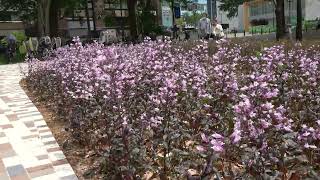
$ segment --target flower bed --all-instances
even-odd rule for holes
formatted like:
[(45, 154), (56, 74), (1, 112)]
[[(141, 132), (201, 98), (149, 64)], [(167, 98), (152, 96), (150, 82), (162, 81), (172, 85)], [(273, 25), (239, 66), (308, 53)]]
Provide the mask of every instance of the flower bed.
[(203, 178), (216, 177), (225, 178), (288, 178), (307, 177), (312, 178), (319, 177), (320, 165), (320, 85), (320, 46), (298, 47), (289, 47), (285, 45), (275, 45), (264, 49), (248, 42), (232, 43), (222, 40), (216, 44), (212, 54), (208, 55), (208, 43), (198, 42), (186, 44), (175, 44), (171, 42), (147, 42), (137, 45), (104, 47), (100, 43), (83, 46), (76, 40), (75, 44), (56, 51), (55, 56), (44, 62), (29, 59), (29, 74), (26, 78), (29, 88), (37, 92), (41, 98), (49, 100), (56, 104), (56, 113), (66, 119), (73, 138), (100, 155), (101, 163), (99, 171), (109, 178), (121, 179), (158, 178), (164, 179)]

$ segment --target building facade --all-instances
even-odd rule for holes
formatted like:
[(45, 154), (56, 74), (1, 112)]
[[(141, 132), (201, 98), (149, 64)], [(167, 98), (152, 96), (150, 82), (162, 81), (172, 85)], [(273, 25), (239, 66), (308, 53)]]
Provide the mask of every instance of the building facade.
[(243, 19), (244, 14), (244, 10), (243, 5), (239, 6), (238, 9), (238, 14), (236, 17), (228, 18), (227, 14), (229, 12), (221, 11), (219, 7), (221, 3), (221, 1), (219, 0), (207, 0), (207, 4), (208, 8), (207, 8), (210, 19), (216, 19), (221, 25), (222, 23), (224, 27), (228, 27), (229, 30), (233, 30), (242, 31), (244, 30), (244, 24), (243, 26), (244, 17)]
[(87, 5), (88, 11), (88, 19), (87, 16), (86, 8), (75, 10), (70, 14), (64, 15), (59, 21), (59, 31), (63, 36), (67, 36), (71, 37), (76, 36), (88, 36), (88, 23), (89, 21), (90, 31), (99, 31), (107, 29), (119, 29), (123, 26), (123, 29), (127, 29), (128, 19), (128, 9), (126, 0), (89, 0)]
[[(97, 31), (97, 32), (109, 29), (113, 29), (117, 31), (117, 36), (129, 36), (129, 14), (128, 9), (127, 0), (88, 0), (88, 9), (90, 30), (93, 31)], [(72, 37), (77, 36), (88, 36), (88, 27), (86, 11), (84, 7), (83, 9), (75, 10), (72, 14), (66, 15), (60, 18), (59, 23), (59, 29), (60, 33), (64, 36)], [(158, 23), (161, 23), (161, 11), (160, 0), (152, 0), (151, 4), (153, 8), (152, 11), (154, 11), (155, 15), (160, 18), (157, 18)]]
[[(271, 1), (255, 0), (255, 1), (244, 3), (244, 7), (249, 11), (245, 25), (246, 29), (247, 29), (251, 26), (253, 21), (256, 21), (263, 20), (267, 21), (268, 25), (271, 26), (275, 27), (276, 25), (275, 7), (273, 2)], [(315, 20), (320, 17), (320, 12), (319, 14), (320, 6), (320, 0), (302, 0), (302, 12), (303, 20), (310, 21)], [(285, 0), (285, 5), (284, 3), (285, 11), (285, 16), (286, 24), (296, 25), (297, 13), (297, 0)]]
[(220, 1), (216, 1), (216, 18), (218, 22), (226, 27), (228, 27), (229, 30), (243, 31), (242, 23), (243, 19), (242, 15), (243, 13), (243, 7), (241, 6), (238, 7), (238, 15), (234, 17), (230, 18), (227, 16), (228, 12), (223, 11), (219, 9), (219, 7), (221, 3)]
[(13, 32), (23, 32), (24, 34), (25, 30), (23, 29), (25, 29), (24, 25), (22, 21), (21, 22), (18, 16), (17, 17), (17, 12), (8, 10), (2, 10), (0, 7), (0, 37), (3, 37), (8, 35)]

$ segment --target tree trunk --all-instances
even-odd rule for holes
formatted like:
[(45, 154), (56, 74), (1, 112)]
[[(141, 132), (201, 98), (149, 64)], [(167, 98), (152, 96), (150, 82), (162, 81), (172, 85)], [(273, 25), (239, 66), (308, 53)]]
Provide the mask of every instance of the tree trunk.
[(38, 10), (37, 14), (38, 12), (38, 36), (41, 37), (45, 34), (44, 31), (44, 17), (43, 10), (42, 1), (40, 0), (38, 2), (38, 7), (37, 12)]
[(174, 26), (175, 22), (175, 18), (174, 5), (174, 0), (171, 2), (172, 18), (172, 23)]
[(127, 0), (129, 15), (129, 21), (130, 31), (131, 37), (133, 41), (136, 41), (138, 37), (137, 30), (137, 25), (136, 10), (137, 0)]
[(45, 29), (44, 31), (46, 36), (49, 36), (50, 34), (50, 12), (51, 0), (43, 0), (44, 2), (44, 8), (42, 8), (46, 11), (44, 13), (45, 17), (44, 20), (45, 18), (44, 26), (45, 24)]
[(87, 24), (88, 32), (87, 37), (88, 35), (87, 39), (91, 39), (91, 32), (90, 21), (88, 5), (88, 0), (86, 0), (85, 3), (85, 9)]
[(296, 40), (298, 41), (302, 41), (302, 9), (301, 0), (297, 0), (297, 20), (296, 35)]
[(277, 0), (276, 3), (275, 13), (276, 15), (276, 39), (279, 40), (285, 37), (286, 32), (285, 23), (284, 5), (284, 0)]
[(96, 4), (95, 0), (90, 1), (92, 2), (92, 9), (93, 23), (93, 29), (95, 33), (97, 29), (96, 28), (96, 19), (95, 6), (95, 2)]
[(147, 0), (146, 4), (146, 8), (150, 10), (152, 9), (153, 11), (153, 7), (151, 1), (153, 0)]
[(39, 35), (40, 37), (45, 35), (49, 35), (50, 31), (50, 10), (51, 0), (38, 0), (38, 27)]
[(57, 3), (52, 3), (52, 5), (50, 7), (50, 36), (57, 37), (58, 35), (58, 8), (59, 8)]

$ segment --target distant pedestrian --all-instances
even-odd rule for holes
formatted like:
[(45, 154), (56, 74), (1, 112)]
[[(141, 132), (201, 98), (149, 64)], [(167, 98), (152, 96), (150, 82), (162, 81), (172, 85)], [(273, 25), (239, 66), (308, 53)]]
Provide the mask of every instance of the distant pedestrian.
[(212, 23), (212, 34), (211, 34), (213, 39), (218, 40), (224, 37), (224, 34), (222, 26), (220, 25), (216, 19), (214, 19)]
[(208, 18), (206, 13), (204, 13), (202, 18), (199, 21), (198, 25), (199, 37), (202, 39), (209, 39), (209, 37), (211, 33), (211, 23), (209, 18)]
[(9, 63), (11, 63), (13, 59), (13, 58), (15, 55), (17, 47), (17, 42), (16, 38), (13, 34), (9, 34), (6, 38), (7, 44), (7, 48), (6, 53)]
[(7, 44), (8, 42), (8, 47), (12, 47), (16, 46), (16, 41), (17, 41), (15, 36), (13, 34), (9, 34), (6, 38)]
[(178, 24), (174, 24), (172, 28), (173, 38), (174, 39), (178, 39), (178, 33), (179, 29), (177, 25)]
[(188, 30), (188, 26), (185, 22), (184, 25), (183, 29), (185, 36), (185, 40), (189, 40), (190, 38), (190, 31)]
[(288, 37), (292, 44), (294, 44), (293, 36), (292, 32), (292, 28), (291, 24), (289, 24), (285, 27), (287, 28)]

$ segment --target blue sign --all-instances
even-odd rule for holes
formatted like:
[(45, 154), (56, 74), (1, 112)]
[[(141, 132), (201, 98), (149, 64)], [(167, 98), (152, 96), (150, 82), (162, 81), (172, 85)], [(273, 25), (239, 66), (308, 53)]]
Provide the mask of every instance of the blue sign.
[(180, 18), (181, 16), (181, 12), (180, 7), (175, 6), (174, 8), (174, 12), (175, 18)]

